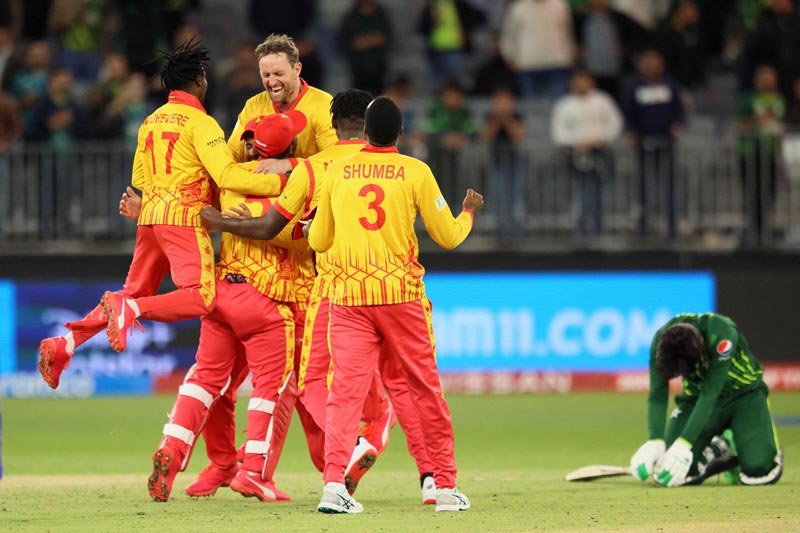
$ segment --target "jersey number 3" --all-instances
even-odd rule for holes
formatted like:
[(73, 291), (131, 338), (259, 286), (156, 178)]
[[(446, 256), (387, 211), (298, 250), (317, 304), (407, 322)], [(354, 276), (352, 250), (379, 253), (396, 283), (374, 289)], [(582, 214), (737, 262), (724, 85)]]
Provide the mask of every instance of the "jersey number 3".
[(386, 212), (380, 205), (385, 199), (385, 192), (378, 184), (368, 184), (361, 188), (359, 192), (359, 197), (368, 197), (371, 193), (375, 195), (368, 205), (368, 209), (375, 212), (374, 222), (369, 221), (371, 217), (360, 217), (358, 222), (366, 229), (372, 231), (377, 231), (383, 226), (386, 220)]
[[(170, 132), (164, 131), (161, 135), (162, 140), (168, 141), (168, 145), (165, 157), (165, 170), (166, 174), (171, 174), (171, 162), (174, 147), (180, 136), (180, 132)], [(156, 166), (154, 144), (154, 139), (153, 131), (150, 131), (145, 140), (146, 148), (150, 151), (151, 155), (152, 168), (153, 174), (157, 174)]]

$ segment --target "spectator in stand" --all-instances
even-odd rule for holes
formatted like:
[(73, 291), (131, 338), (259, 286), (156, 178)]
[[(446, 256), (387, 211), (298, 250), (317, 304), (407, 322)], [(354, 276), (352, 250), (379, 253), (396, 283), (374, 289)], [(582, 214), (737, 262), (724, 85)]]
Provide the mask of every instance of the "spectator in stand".
[(116, 123), (126, 144), (132, 153), (135, 149), (138, 137), (138, 131), (144, 119), (155, 110), (157, 106), (147, 98), (148, 94), (147, 78), (143, 74), (138, 72), (130, 75), (115, 97), (109, 104), (106, 111), (109, 120)]
[(648, 30), (654, 30), (659, 22), (667, 13), (672, 0), (614, 0), (613, 5), (614, 9), (627, 15)]
[(49, 71), (52, 61), (52, 55), (50, 47), (45, 41), (34, 41), (28, 45), (25, 51), (25, 66), (16, 73), (11, 83), (12, 93), (20, 102), (23, 113), (23, 125), (27, 128), (33, 107), (47, 91), (49, 76)]
[(700, 12), (695, 0), (682, 0), (677, 6), (669, 19), (659, 33), (657, 38), (658, 48), (663, 54), (667, 71), (671, 73), (682, 87), (691, 91), (698, 89), (706, 85), (706, 62), (707, 52), (703, 34), (700, 24)]
[(489, 188), (494, 201), (498, 239), (502, 242), (515, 240), (524, 234), (526, 223), (525, 201), (526, 195), (526, 174), (521, 164), (521, 159), (518, 147), (525, 139), (526, 134), (521, 115), (517, 110), (516, 98), (511, 89), (499, 86), (492, 95), (491, 106), (487, 120), (480, 133), (480, 139), (490, 147)]
[(67, 69), (61, 68), (55, 70), (50, 77), (46, 94), (40, 98), (31, 110), (31, 119), (25, 130), (25, 139), (32, 141), (49, 141), (56, 151), (66, 151), (83, 135), (85, 123), (85, 113), (71, 95), (73, 79), (71, 72)]
[(0, 26), (0, 86), (3, 91), (11, 92), (12, 86), (12, 82), (16, 72), (23, 67), (23, 61), (20, 55), (13, 29), (7, 26)]
[(392, 25), (384, 8), (375, 0), (355, 0), (350, 10), (342, 17), (339, 29), (339, 45), (349, 64), (352, 81), (352, 86), (368, 92), (375, 96), (382, 94), (385, 87), (385, 78), (389, 68), (389, 47), (392, 37)]
[(771, 211), (775, 201), (777, 165), (786, 107), (786, 102), (779, 90), (778, 73), (774, 67), (767, 65), (757, 67), (755, 78), (755, 90), (742, 95), (737, 112), (736, 126), (740, 133), (739, 149), (741, 170), (745, 203), (750, 220), (750, 239), (758, 243), (769, 227), (768, 215)]
[(59, 53), (58, 60), (59, 65), (69, 69), (77, 81), (90, 82), (95, 80), (102, 64), (102, 53), (108, 46), (111, 37), (107, 3), (102, 0), (53, 0), (48, 23), (49, 30), (57, 39)]
[(429, 111), (426, 131), (430, 138), (429, 146), (431, 151), (430, 158), (431, 166), (446, 199), (451, 198), (460, 187), (457, 182), (459, 171), (459, 154), (469, 143), (474, 137), (477, 131), (470, 108), (465, 101), (465, 92), (458, 81), (452, 80), (443, 86), (437, 99), (433, 102)]
[[(165, 36), (165, 19), (163, 11), (163, 2), (159, 0), (139, 0), (135, 2), (116, 2), (116, 16), (119, 28), (118, 37), (125, 51), (131, 70), (143, 72), (149, 76), (155, 76), (159, 66), (151, 60), (156, 54)], [(164, 101), (167, 96), (166, 92), (157, 98), (159, 102)], [(154, 86), (161, 90), (160, 82), (154, 79)]]
[(471, 38), (475, 30), (485, 23), (485, 16), (483, 12), (475, 8), (467, 0), (427, 0), (421, 14), (419, 21), (419, 30), (425, 39), (435, 91), (440, 89), (451, 80), (463, 80), (466, 68), (466, 58), (472, 50)]
[(88, 125), (87, 137), (95, 139), (110, 139), (122, 137), (123, 133), (119, 123), (108, 118), (107, 111), (108, 106), (117, 96), (126, 82), (130, 74), (126, 58), (121, 54), (109, 54), (105, 58), (96, 83), (88, 92), (84, 103), (86, 108)]
[(630, 17), (611, 8), (611, 0), (590, 0), (587, 10), (582, 14), (577, 14), (575, 18), (575, 32), (583, 65), (594, 80), (597, 87), (617, 100), (620, 98), (620, 83), (628, 67), (626, 59), (645, 46), (649, 33)]
[(575, 56), (575, 45), (573, 40), (572, 17), (566, 0), (518, 0), (508, 8), (501, 32), (501, 48), (503, 56), (508, 64), (517, 74), (520, 93), (523, 97), (544, 97), (555, 98), (567, 92), (569, 83), (569, 72)]
[(519, 95), (519, 90), (517, 85), (516, 74), (509, 66), (501, 53), (500, 36), (497, 32), (493, 32), (491, 36), (489, 47), (491, 55), (477, 68), (474, 78), (475, 82), (472, 88), (472, 94), (482, 96), (490, 96), (496, 87), (503, 87), (511, 90), (514, 95)]
[(800, 14), (792, 0), (772, 0), (763, 9), (755, 30), (749, 35), (739, 58), (739, 83), (743, 92), (752, 90), (756, 70), (759, 65), (772, 65), (776, 68), (781, 85), (780, 89), (787, 98), (791, 93), (791, 81), (800, 75), (800, 56), (797, 52), (800, 48)]
[(571, 93), (556, 100), (551, 119), (551, 137), (556, 144), (566, 148), (566, 154), (573, 181), (576, 185), (578, 214), (577, 232), (581, 235), (597, 235), (603, 233), (603, 185), (613, 174), (613, 155), (609, 147), (622, 133), (622, 116), (613, 99), (606, 93), (596, 88), (592, 76), (585, 69), (578, 69), (573, 73), (571, 81)]
[(666, 200), (667, 233), (670, 238), (676, 235), (674, 190), (675, 186), (674, 171), (675, 142), (681, 133), (685, 123), (685, 112), (678, 85), (664, 70), (663, 58), (656, 49), (644, 50), (639, 60), (640, 75), (628, 87), (623, 99), (623, 107), (626, 131), (631, 142), (637, 148), (640, 181), (639, 230), (641, 236), (647, 235), (651, 229), (648, 214), (662, 210)]

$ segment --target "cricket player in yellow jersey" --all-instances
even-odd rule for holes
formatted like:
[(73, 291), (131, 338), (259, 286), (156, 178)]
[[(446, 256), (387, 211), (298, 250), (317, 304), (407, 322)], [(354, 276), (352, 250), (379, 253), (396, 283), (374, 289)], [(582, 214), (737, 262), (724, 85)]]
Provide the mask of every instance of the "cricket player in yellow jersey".
[[(139, 317), (161, 321), (177, 321), (206, 314), (213, 308), (215, 295), (213, 246), (199, 216), (200, 209), (211, 201), (213, 181), (222, 188), (234, 185), (239, 180), (261, 180), (264, 194), (277, 195), (285, 183), (276, 175), (256, 175), (237, 167), (227, 146), (220, 126), (205, 110), (202, 103), (207, 91), (205, 68), (209, 60), (208, 49), (191, 40), (164, 54), (161, 75), (162, 84), (170, 91), (168, 102), (146, 118), (140, 127), (132, 174), (132, 185), (144, 192), (133, 257), (122, 291), (104, 293), (100, 304), (83, 319), (66, 325), (70, 332), (64, 336), (45, 339), (40, 343), (40, 371), (45, 381), (55, 389), (58, 385), (61, 373), (68, 365), (74, 349), (106, 327), (111, 346), (117, 351), (125, 350), (128, 337)], [(158, 287), (169, 273), (178, 290), (154, 297)]]
[[(289, 305), (294, 287), (290, 251), (267, 241), (245, 239), (226, 233), (222, 237), (219, 261), (216, 268), (217, 299), (215, 309), (202, 318), (200, 338), (195, 365), (181, 387), (153, 459), (155, 468), (148, 481), (148, 490), (155, 501), (168, 501), (176, 474), (187, 466), (196, 437), (203, 427), (212, 404), (231, 387), (238, 387), (242, 380), (243, 358), (252, 373), (253, 390), (248, 407), (244, 463), (237, 473), (235, 455), (228, 457), (229, 465), (216, 465), (230, 475), (229, 483), (232, 490), (266, 501), (288, 500), (289, 496), (277, 490), (272, 478), (283, 443), (276, 450), (271, 445), (275, 424), (287, 426), (291, 409), (276, 413), (279, 403), (279, 392), (294, 352), (294, 319)], [(255, 146), (263, 158), (283, 152), (291, 145), (297, 132), (290, 117), (275, 113), (252, 124)], [(250, 211), (260, 214), (270, 207), (270, 199), (238, 194), (222, 188), (220, 196), (221, 207), (225, 210), (244, 202)]]
[[(254, 49), (265, 91), (254, 96), (247, 101), (239, 115), (237, 123), (228, 141), (228, 145), (237, 160), (244, 161), (244, 155), (240, 140), (241, 133), (248, 121), (258, 116), (295, 110), (303, 114), (307, 120), (307, 125), (299, 135), (295, 158), (306, 158), (337, 143), (337, 137), (331, 126), (329, 111), (331, 95), (317, 88), (310, 86), (300, 77), (302, 65), (299, 59), (299, 52), (292, 38), (286, 35), (272, 34)], [(278, 173), (286, 173), (297, 164), (297, 159), (281, 160), (270, 158), (258, 169)]]
[[(272, 239), (287, 226), (292, 227), (304, 213), (317, 206), (321, 181), (324, 179), (327, 166), (337, 159), (358, 152), (367, 145), (364, 130), (364, 115), (372, 97), (365, 92), (355, 88), (334, 95), (331, 105), (331, 121), (339, 139), (337, 144), (307, 159), (292, 171), (292, 177), (284, 191), (265, 216), (254, 218), (228, 218), (212, 208), (204, 208), (200, 215), (210, 228), (228, 232), (254, 239)], [(359, 431), (360, 436), (345, 475), (348, 491), (352, 494), (362, 476), (387, 445), (395, 411), (405, 434), (410, 453), (414, 457), (420, 475), (424, 503), (435, 504), (435, 491), (432, 476), (433, 466), (425, 450), (419, 420), (409, 394), (405, 377), (396, 365), (385, 365), (373, 380), (362, 414), (363, 425)], [(332, 266), (327, 259), (327, 254), (316, 254), (316, 267), (317, 275), (308, 305), (298, 377), (300, 400), (320, 427), (324, 428), (330, 365), (328, 341), (329, 294), (332, 287)], [(392, 401), (391, 405), (386, 401), (383, 385), (389, 390)]]
[(411, 394), (421, 422), (427, 450), (434, 464), (437, 511), (467, 510), (470, 505), (468, 498), (457, 489), (452, 423), (442, 392), (436, 364), (430, 302), (426, 298), (423, 280), (424, 269), (418, 261), (418, 241), (413, 227), (418, 212), (434, 242), (447, 249), (458, 247), (471, 231), (474, 213), (483, 207), (483, 197), (471, 189), (467, 190), (462, 212), (454, 218), (428, 166), (419, 160), (399, 154), (395, 144), (402, 131), (402, 115), (396, 104), (386, 97), (377, 97), (368, 107), (365, 118), (365, 129), (369, 143), (361, 152), (335, 160), (327, 169), (316, 214), (308, 233), (309, 243), (316, 252), (327, 254), (334, 267), (334, 284), (331, 297), (329, 334), (334, 371), (327, 403), (324, 480), (325, 484), (318, 510), (327, 513), (360, 513), (364, 507), (347, 493), (344, 482), (351, 446), (357, 436), (361, 407), (381, 356), (396, 358), (406, 373)]

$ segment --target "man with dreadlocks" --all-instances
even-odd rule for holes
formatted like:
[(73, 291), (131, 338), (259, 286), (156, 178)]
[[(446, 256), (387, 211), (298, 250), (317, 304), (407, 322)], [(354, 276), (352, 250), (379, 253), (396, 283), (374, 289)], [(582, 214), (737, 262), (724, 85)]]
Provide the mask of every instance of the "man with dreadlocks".
[[(655, 333), (650, 352), (650, 391), (648, 401), (648, 422), (649, 440), (640, 447), (630, 460), (633, 476), (642, 481), (651, 476), (661, 485), (669, 487), (700, 483), (712, 475), (739, 466), (739, 482), (746, 485), (772, 484), (778, 481), (782, 473), (782, 456), (768, 402), (768, 388), (762, 379), (763, 367), (750, 351), (747, 341), (731, 318), (713, 313), (700, 314), (678, 314)], [(665, 427), (669, 379), (682, 377), (683, 393), (675, 397), (676, 407)]]
[[(238, 167), (226, 145), (222, 129), (203, 107), (207, 86), (205, 68), (209, 60), (208, 50), (193, 39), (162, 55), (161, 82), (169, 92), (168, 101), (145, 119), (140, 127), (132, 174), (132, 185), (143, 192), (143, 200), (132, 261), (122, 291), (105, 291), (99, 305), (81, 320), (66, 324), (68, 335), (44, 339), (40, 344), (39, 369), (45, 381), (55, 389), (58, 385), (61, 373), (68, 365), (75, 348), (105, 328), (111, 345), (118, 353), (127, 347), (127, 337), (135, 326), (141, 328), (137, 318), (169, 322), (202, 316), (213, 309), (215, 297), (213, 246), (199, 216), (200, 209), (212, 201), (212, 180), (223, 188), (258, 179), (263, 195), (278, 195), (285, 183), (285, 178), (274, 174), (258, 175)], [(168, 273), (178, 290), (155, 296), (156, 290)]]
[[(291, 227), (300, 222), (304, 214), (316, 209), (321, 182), (325, 176), (325, 169), (335, 160), (362, 150), (367, 143), (364, 131), (364, 116), (371, 97), (366, 91), (352, 89), (336, 94), (331, 103), (331, 120), (339, 141), (334, 145), (303, 161), (292, 173), (292, 178), (284, 191), (264, 216), (253, 218), (228, 218), (212, 207), (205, 207), (200, 214), (209, 227), (254, 239), (274, 239), (287, 225)], [(419, 419), (408, 392), (408, 388), (401, 370), (387, 358), (379, 374), (374, 375), (362, 414), (363, 425), (345, 476), (348, 489), (352, 495), (363, 476), (386, 446), (396, 413), (405, 434), (409, 450), (417, 465), (423, 491), (422, 503), (435, 504), (435, 486), (433, 482), (433, 467), (424, 445)], [(318, 427), (324, 430), (329, 377), (331, 369), (328, 342), (329, 295), (332, 285), (332, 270), (325, 254), (316, 254), (316, 277), (308, 304), (298, 372), (299, 398), (313, 418)], [(324, 463), (323, 445), (309, 451), (320, 471)], [(392, 405), (385, 400), (384, 383), (389, 391)]]

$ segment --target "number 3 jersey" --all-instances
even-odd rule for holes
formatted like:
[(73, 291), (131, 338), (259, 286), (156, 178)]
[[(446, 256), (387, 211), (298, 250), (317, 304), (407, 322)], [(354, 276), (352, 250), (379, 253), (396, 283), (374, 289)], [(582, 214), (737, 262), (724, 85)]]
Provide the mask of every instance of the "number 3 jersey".
[(427, 231), (436, 243), (447, 249), (455, 248), (466, 238), (472, 227), (472, 211), (463, 211), (457, 217), (453, 216), (430, 169), (424, 162), (398, 153), (396, 147), (377, 147), (368, 145), (360, 151), (332, 162), (328, 168), (321, 188), (316, 217), (311, 227), (309, 242), (317, 252), (327, 252), (328, 260), (333, 264), (334, 286), (330, 298), (332, 303), (347, 306), (383, 305), (410, 302), (424, 297), (423, 268), (418, 261), (418, 242), (414, 228), (417, 213), (420, 214)]

